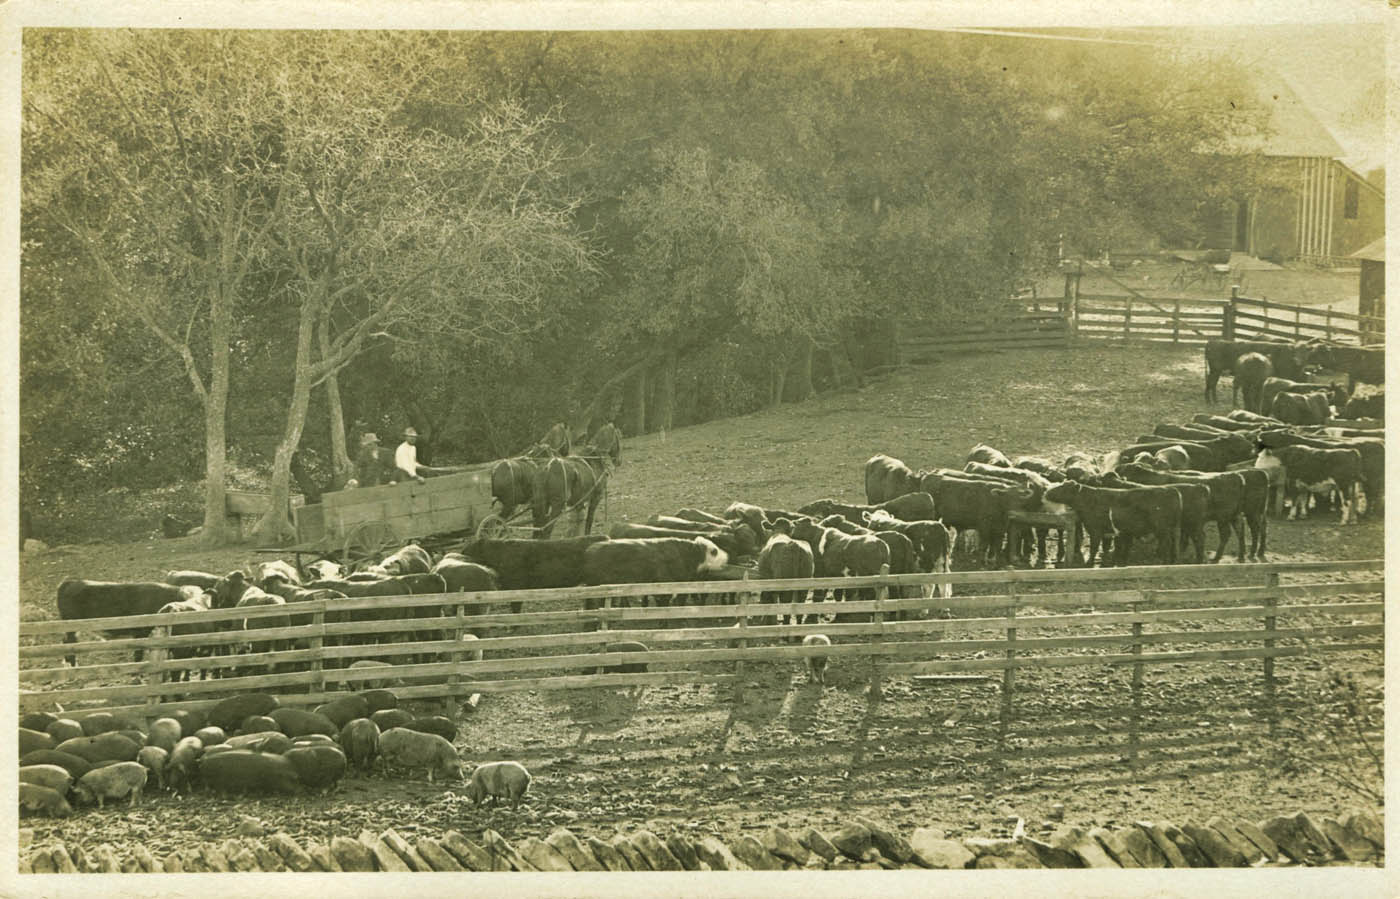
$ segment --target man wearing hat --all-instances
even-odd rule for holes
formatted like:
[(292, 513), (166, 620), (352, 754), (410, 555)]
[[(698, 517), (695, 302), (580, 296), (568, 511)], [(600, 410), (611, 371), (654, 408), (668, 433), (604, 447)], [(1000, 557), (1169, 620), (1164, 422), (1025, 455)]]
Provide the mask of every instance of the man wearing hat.
[(355, 474), (353, 479), (355, 486), (366, 487), (376, 486), (383, 482), (384, 466), (379, 457), (379, 444), (377, 435), (371, 432), (366, 432), (362, 436), (355, 462)]
[(407, 427), (403, 434), (404, 440), (396, 449), (394, 460), (400, 479), (411, 478), (421, 483), (425, 482), (424, 473), (433, 473), (432, 469), (418, 464), (416, 446), (418, 434), (413, 427)]

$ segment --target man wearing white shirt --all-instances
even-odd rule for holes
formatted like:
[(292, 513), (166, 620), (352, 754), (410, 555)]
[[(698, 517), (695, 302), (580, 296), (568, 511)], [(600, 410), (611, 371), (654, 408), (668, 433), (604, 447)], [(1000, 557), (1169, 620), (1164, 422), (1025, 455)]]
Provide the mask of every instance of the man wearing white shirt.
[(395, 467), (402, 472), (402, 476), (415, 479), (420, 483), (424, 483), (425, 479), (419, 470), (427, 468), (418, 464), (417, 459), (416, 443), (418, 436), (415, 428), (409, 427), (404, 432), (404, 440), (397, 448), (395, 454)]

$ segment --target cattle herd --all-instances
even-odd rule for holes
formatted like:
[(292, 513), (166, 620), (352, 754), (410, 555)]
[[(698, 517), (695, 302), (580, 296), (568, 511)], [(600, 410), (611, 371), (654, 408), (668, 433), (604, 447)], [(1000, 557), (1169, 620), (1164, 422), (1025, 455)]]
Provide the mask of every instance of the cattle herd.
[[(100, 711), (70, 718), (35, 712), (20, 718), (19, 811), (55, 817), (72, 815), (74, 803), (99, 806), (126, 798), (134, 806), (148, 787), (189, 795), (198, 788), (225, 794), (289, 794), (332, 788), (350, 769), (425, 770), (430, 781), (436, 777), (466, 778), (455, 746), (457, 727), (443, 716), (417, 717), (398, 707), (398, 699), (391, 691), (375, 689), (347, 695), (311, 710), (281, 707), (275, 696), (249, 692), (225, 699), (207, 711), (181, 710), (142, 727), (139, 720), (128, 720)], [(479, 806), (485, 799), (508, 799), (516, 806), (532, 781), (528, 771), (515, 761), (494, 761), (476, 766), (467, 785), (467, 797)]]

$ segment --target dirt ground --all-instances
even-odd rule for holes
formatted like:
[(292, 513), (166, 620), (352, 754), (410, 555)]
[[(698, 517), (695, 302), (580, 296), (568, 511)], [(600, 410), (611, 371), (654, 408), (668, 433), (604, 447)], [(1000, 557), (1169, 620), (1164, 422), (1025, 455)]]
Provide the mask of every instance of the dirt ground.
[[(1150, 666), (1136, 707), (1131, 700), (1130, 669), (1102, 666), (1019, 672), (1009, 715), (1001, 706), (999, 674), (983, 682), (920, 686), (907, 677), (886, 678), (882, 702), (868, 698), (869, 667), (859, 660), (832, 666), (825, 689), (812, 685), (799, 665), (748, 665), (739, 703), (728, 686), (690, 685), (649, 688), (635, 701), (620, 691), (594, 689), (485, 696), (476, 712), (459, 713), (458, 747), (466, 763), (518, 758), (536, 777), (522, 809), (473, 810), (462, 785), (401, 778), (347, 778), (329, 795), (254, 801), (158, 794), (134, 809), (85, 810), (67, 821), (28, 820), (38, 842), (51, 836), (84, 846), (140, 840), (159, 853), (191, 838), (230, 836), (245, 813), (306, 840), (392, 827), (411, 836), (494, 828), (509, 839), (546, 835), (556, 825), (607, 838), (615, 829), (711, 831), (726, 837), (773, 824), (834, 830), (853, 814), (865, 815), (900, 827), (937, 826), (953, 837), (1000, 834), (1017, 815), (1036, 833), (1063, 808), (1063, 821), (1082, 826), (1233, 815), (1253, 820), (1299, 810), (1334, 816), (1349, 806), (1376, 807), (1332, 778), (1335, 773), (1379, 788), (1379, 777), (1358, 752), (1299, 760), (1282, 751), (1291, 733), (1323, 734), (1331, 706), (1320, 701), (1328, 676), (1342, 673), (1359, 679), (1368, 711), (1380, 717), (1383, 658), (1375, 651), (1278, 660), (1278, 691), (1268, 702), (1258, 661)], [(1100, 453), (1205, 409), (1199, 349), (1093, 347), (964, 356), (888, 375), (862, 388), (740, 418), (629, 440), (600, 515), (613, 522), (692, 505), (719, 511), (734, 499), (788, 509), (819, 497), (860, 501), (862, 464), (874, 452), (887, 452), (916, 467), (958, 465), (977, 442), (1059, 460), (1074, 449)], [(211, 552), (181, 540), (59, 548), (21, 560), (21, 618), (51, 618), (56, 587), (65, 577), (147, 580), (175, 567), (224, 571), (254, 558), (246, 547)], [(1331, 515), (1300, 522), (1271, 522), (1271, 560), (1382, 558), (1385, 538), (1379, 515), (1343, 529)]]

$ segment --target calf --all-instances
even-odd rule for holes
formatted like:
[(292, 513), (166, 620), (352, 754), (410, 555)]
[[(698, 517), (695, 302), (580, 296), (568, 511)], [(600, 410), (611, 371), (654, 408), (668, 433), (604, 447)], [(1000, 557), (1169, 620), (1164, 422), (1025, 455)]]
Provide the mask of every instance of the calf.
[[(757, 573), (758, 579), (806, 579), (814, 577), (815, 565), (813, 550), (806, 542), (792, 539), (787, 533), (775, 530), (759, 554)], [(774, 602), (797, 603), (802, 601), (806, 593), (804, 589), (787, 591), (768, 591), (761, 594), (760, 601), (766, 603)], [(774, 623), (771, 619), (759, 623)]]
[(758, 549), (753, 531), (749, 526), (741, 523), (721, 528), (710, 529), (699, 533), (687, 530), (619, 522), (610, 528), (608, 536), (613, 539), (672, 538), (692, 538), (696, 536), (704, 536), (726, 553), (728, 557), (735, 559), (754, 555)]
[(1275, 447), (1295, 445), (1309, 446), (1320, 449), (1354, 449), (1360, 453), (1362, 461), (1362, 483), (1365, 493), (1365, 500), (1358, 511), (1368, 514), (1383, 508), (1385, 489), (1385, 443), (1383, 438), (1375, 437), (1333, 438), (1303, 435), (1288, 430), (1271, 430), (1260, 433), (1257, 444), (1262, 447)]
[(1209, 339), (1205, 347), (1205, 399), (1212, 403), (1217, 400), (1216, 384), (1223, 373), (1235, 373), (1237, 360), (1246, 354), (1255, 353), (1265, 356), (1270, 360), (1274, 373), (1282, 377), (1291, 378), (1300, 376), (1311, 349), (1301, 343), (1291, 343), (1280, 341), (1234, 341), (1219, 339)]
[(1287, 424), (1304, 425), (1323, 425), (1332, 417), (1327, 393), (1323, 391), (1313, 391), (1306, 393), (1283, 391), (1275, 395), (1270, 412), (1274, 417)]
[[(906, 522), (898, 520), (884, 511), (879, 511), (871, 515), (870, 526), (875, 532), (895, 531), (909, 538), (913, 547), (917, 570), (925, 573), (946, 572), (951, 571), (950, 558), (952, 540), (947, 527), (942, 522), (931, 520)], [(940, 595), (939, 585), (934, 586), (934, 595)]]
[(921, 490), (932, 495), (939, 512), (939, 520), (951, 528), (975, 530), (984, 545), (979, 552), (985, 563), (996, 559), (1008, 528), (1008, 514), (1013, 509), (1027, 511), (1038, 505), (1038, 498), (1033, 490), (1009, 484), (1005, 486), (986, 480), (972, 480), (950, 473), (946, 474), (935, 472), (921, 478)]
[(1232, 389), (1232, 400), (1237, 388), (1244, 396), (1244, 408), (1257, 413), (1264, 411), (1261, 407), (1261, 396), (1263, 383), (1272, 376), (1273, 366), (1268, 356), (1251, 352), (1243, 355), (1236, 360)]
[(835, 514), (840, 515), (849, 520), (858, 523), (863, 523), (868, 515), (872, 510), (874, 506), (842, 503), (833, 499), (821, 499), (799, 507), (797, 511), (799, 515), (808, 516), (819, 519)]
[(432, 568), (432, 562), (428, 553), (421, 547), (416, 544), (409, 544), (387, 557), (377, 565), (378, 569), (391, 576), (430, 573)]
[(1357, 489), (1361, 479), (1361, 455), (1356, 449), (1318, 449), (1310, 446), (1296, 445), (1261, 449), (1256, 464), (1258, 468), (1284, 467), (1285, 490), (1291, 501), (1289, 520), (1307, 517), (1307, 494), (1328, 492), (1335, 488), (1341, 495), (1342, 503), (1340, 524), (1357, 523), (1354, 513), (1357, 499)]
[(1152, 465), (1157, 468), (1167, 470), (1180, 470), (1189, 468), (1190, 458), (1186, 450), (1178, 444), (1158, 451), (1152, 455)]
[(1010, 459), (998, 450), (988, 445), (979, 443), (970, 451), (966, 461), (971, 462), (977, 462), (999, 467), (1007, 468), (1011, 467)]
[(1077, 512), (1089, 532), (1091, 545), (1089, 560), (1090, 566), (1105, 533), (1113, 533), (1115, 544), (1115, 565), (1126, 562), (1132, 541), (1138, 536), (1151, 535), (1156, 538), (1159, 558), (1165, 563), (1175, 563), (1182, 516), (1182, 500), (1180, 494), (1168, 487), (1143, 487), (1122, 490), (1090, 487), (1072, 481), (1053, 486), (1046, 494), (1046, 499), (1069, 506)]
[(1283, 392), (1301, 393), (1305, 394), (1315, 391), (1321, 391), (1328, 395), (1329, 401), (1340, 406), (1346, 402), (1347, 398), (1346, 390), (1338, 385), (1295, 381), (1284, 378), (1268, 377), (1262, 385), (1260, 408), (1253, 411), (1269, 414), (1276, 396)]
[(918, 490), (919, 476), (898, 459), (878, 453), (866, 462), (864, 472), (867, 502), (874, 505)]
[[(542, 540), (477, 538), (467, 541), (460, 552), (466, 559), (486, 566), (496, 572), (502, 590), (543, 589), (576, 586), (584, 583), (584, 555), (587, 548), (609, 539), (601, 534), (588, 536)], [(512, 611), (519, 614), (524, 604), (516, 602), (511, 604)]]
[[(1233, 530), (1238, 533), (1238, 560), (1243, 563), (1246, 558), (1244, 543), (1244, 522), (1242, 517), (1245, 503), (1246, 484), (1243, 476), (1237, 472), (1206, 473), (1190, 471), (1163, 472), (1136, 465), (1127, 465), (1119, 471), (1130, 482), (1147, 485), (1193, 485), (1202, 487), (1207, 491), (1206, 508), (1199, 510), (1202, 526), (1206, 519), (1217, 523), (1219, 542), (1212, 562), (1219, 562)], [(1182, 528), (1184, 533), (1194, 525), (1194, 509), (1188, 509), (1184, 497)]]
[(890, 552), (888, 544), (875, 535), (848, 535), (836, 529), (822, 526), (808, 520), (794, 523), (793, 538), (806, 542), (813, 552), (816, 577), (835, 577), (879, 575), (890, 563)]
[(1364, 347), (1325, 345), (1316, 350), (1319, 362), (1329, 370), (1348, 373), (1348, 393), (1353, 392), (1358, 381), (1374, 384), (1383, 384), (1385, 377), (1385, 347)]
[(905, 521), (917, 521), (933, 519), (935, 511), (934, 499), (928, 493), (916, 490), (888, 500), (874, 506), (871, 514), (882, 510), (897, 519)]
[[(722, 570), (728, 561), (726, 553), (706, 537), (696, 536), (690, 539), (671, 538), (611, 539), (588, 546), (584, 551), (583, 568), (583, 583), (593, 585), (640, 583), (664, 583), (702, 579), (710, 573)], [(601, 599), (588, 597), (585, 601), (585, 609), (597, 609), (601, 604)], [(670, 600), (657, 597), (657, 605), (667, 604)]]
[[(69, 579), (61, 583), (57, 592), (57, 608), (60, 620), (133, 616), (155, 614), (166, 604), (199, 599), (203, 592), (199, 587), (149, 582), (125, 583)], [(147, 626), (135, 628), (116, 628), (107, 630), (103, 633), (109, 637), (139, 637), (149, 635), (151, 628)], [(63, 643), (77, 643), (75, 632), (65, 632)], [(143, 660), (143, 651), (138, 648), (135, 652), (135, 661)], [(76, 665), (76, 658), (70, 655), (65, 657), (70, 665)]]

